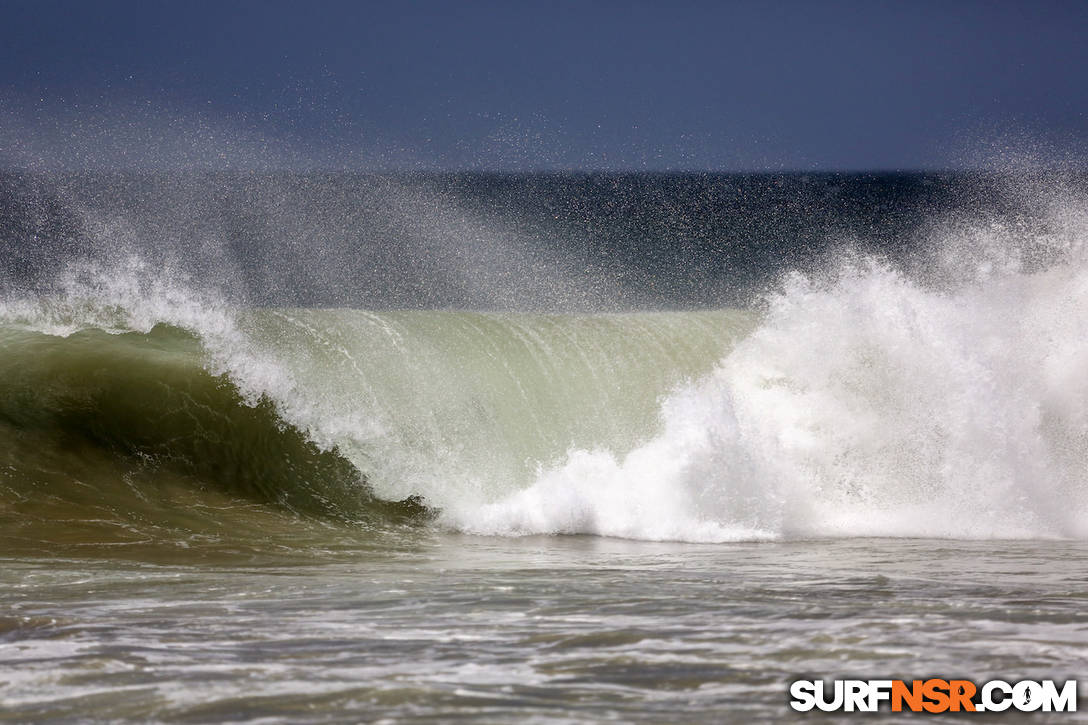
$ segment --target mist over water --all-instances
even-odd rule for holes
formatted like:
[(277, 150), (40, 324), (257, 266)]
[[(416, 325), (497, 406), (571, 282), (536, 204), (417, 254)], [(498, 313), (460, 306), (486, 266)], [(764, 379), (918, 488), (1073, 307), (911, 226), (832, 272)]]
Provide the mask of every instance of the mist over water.
[(945, 215), (966, 219), (1021, 218), (1030, 225), (1040, 212), (1037, 198), (1016, 199), (1002, 175), (844, 174), (420, 174), (378, 175), (337, 173), (183, 172), (49, 173), (19, 172), (0, 175), (5, 273), (11, 285), (48, 290), (71, 264), (118, 265), (132, 258), (185, 279), (186, 286), (233, 303), (266, 306), (436, 309), (440, 308), (578, 312), (747, 306), (791, 269), (806, 271), (835, 257), (827, 250), (846, 245), (901, 258), (914, 251), (928, 226)]

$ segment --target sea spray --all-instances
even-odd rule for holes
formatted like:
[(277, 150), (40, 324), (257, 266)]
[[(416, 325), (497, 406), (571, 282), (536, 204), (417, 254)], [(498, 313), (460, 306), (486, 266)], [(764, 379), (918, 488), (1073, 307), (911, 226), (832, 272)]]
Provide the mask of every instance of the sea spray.
[(1005, 225), (974, 227), (929, 249), (928, 269), (948, 270), (933, 281), (915, 279), (876, 257), (847, 254), (822, 278), (792, 273), (768, 299), (759, 327), (721, 360), (713, 373), (674, 392), (661, 407), (661, 434), (631, 451), (576, 449), (561, 466), (542, 469), (534, 486), (493, 504), (450, 514), (454, 525), (479, 533), (583, 533), (661, 540), (713, 541), (824, 536), (898, 536), (972, 538), (1084, 537), (1088, 532), (1088, 341), (1088, 261), (1084, 255), (1084, 215), (1064, 206), (1042, 234), (1011, 236)]

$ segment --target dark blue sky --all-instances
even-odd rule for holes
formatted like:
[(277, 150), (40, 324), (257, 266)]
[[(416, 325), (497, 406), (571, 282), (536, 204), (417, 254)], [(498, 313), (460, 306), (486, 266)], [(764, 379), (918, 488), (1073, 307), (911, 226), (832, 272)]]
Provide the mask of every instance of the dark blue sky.
[(1088, 2), (878, 2), (384, 2), (153, 2), (0, 0), (0, 161), (10, 165), (115, 166), (316, 166), (361, 168), (842, 169), (960, 167), (1024, 152), (1083, 162), (1088, 156)]

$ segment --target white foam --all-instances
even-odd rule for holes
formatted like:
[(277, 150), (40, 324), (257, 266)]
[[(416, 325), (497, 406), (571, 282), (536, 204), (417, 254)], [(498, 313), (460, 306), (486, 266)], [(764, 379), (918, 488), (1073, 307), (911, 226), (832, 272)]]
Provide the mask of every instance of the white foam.
[(875, 259), (843, 261), (832, 280), (816, 281), (794, 274), (771, 300), (763, 324), (724, 358), (711, 376), (674, 392), (662, 406), (660, 434), (626, 454), (574, 449), (562, 465), (542, 470), (532, 486), (493, 503), (453, 506), (446, 514), (451, 525), (469, 532), (489, 534), (572, 533), (689, 541), (836, 536), (898, 536), (976, 538), (1088, 537), (1088, 262), (1083, 251), (1083, 216), (1066, 214), (1062, 233), (1031, 239), (1061, 261), (1034, 273), (1021, 264), (1022, 250), (1003, 234), (979, 232), (941, 241), (937, 264), (984, 260), (946, 289), (919, 284)]

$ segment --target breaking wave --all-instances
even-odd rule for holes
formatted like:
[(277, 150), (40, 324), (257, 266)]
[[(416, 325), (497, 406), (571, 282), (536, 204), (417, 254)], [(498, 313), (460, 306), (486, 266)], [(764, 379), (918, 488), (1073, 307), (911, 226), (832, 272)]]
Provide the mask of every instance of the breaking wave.
[(189, 490), (353, 522), (434, 519), (438, 525), (480, 535), (579, 534), (704, 542), (834, 536), (1081, 537), (1088, 535), (1088, 266), (1083, 207), (1067, 203), (1039, 230), (999, 224), (935, 227), (935, 243), (906, 264), (841, 250), (820, 274), (790, 274), (753, 309), (584, 315), (231, 307), (191, 291), (191, 285), (133, 260), (118, 271), (83, 267), (70, 272), (60, 291), (8, 299), (0, 310), (0, 450), (3, 456), (4, 518), (15, 521), (44, 500), (142, 496), (135, 480), (170, 478)]

